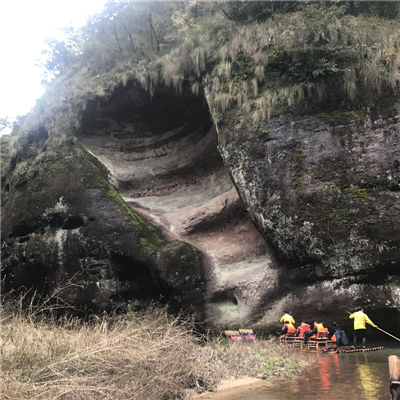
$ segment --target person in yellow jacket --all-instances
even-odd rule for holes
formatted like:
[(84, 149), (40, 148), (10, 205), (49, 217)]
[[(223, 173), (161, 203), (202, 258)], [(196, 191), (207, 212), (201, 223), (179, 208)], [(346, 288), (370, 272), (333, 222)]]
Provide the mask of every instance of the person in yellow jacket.
[(295, 320), (294, 319), (289, 313), (285, 311), (281, 318), (280, 317), (280, 322), (287, 323), (295, 324)]
[(366, 323), (376, 328), (377, 328), (377, 325), (373, 323), (370, 319), (364, 312), (363, 308), (360, 309), (360, 310), (350, 315), (349, 318), (354, 320), (354, 330), (353, 343), (356, 348), (357, 340), (357, 339), (361, 339), (362, 341), (362, 347), (365, 348), (366, 344)]

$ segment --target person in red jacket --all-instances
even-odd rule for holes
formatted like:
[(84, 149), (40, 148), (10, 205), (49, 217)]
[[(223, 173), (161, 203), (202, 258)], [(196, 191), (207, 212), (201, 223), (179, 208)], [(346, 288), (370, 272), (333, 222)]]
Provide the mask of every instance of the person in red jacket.
[(308, 343), (309, 338), (314, 335), (316, 335), (319, 333), (324, 333), (327, 335), (328, 333), (328, 329), (324, 327), (323, 322), (322, 322), (319, 320), (318, 320), (314, 322), (314, 326), (313, 330), (309, 331), (304, 333), (304, 344)]
[(296, 332), (296, 336), (303, 339), (305, 332), (309, 332), (311, 330), (310, 325), (303, 321), (299, 327), (297, 328)]
[(296, 331), (296, 329), (294, 325), (290, 322), (288, 322), (286, 321), (283, 326), (281, 331), (279, 334), (279, 335), (281, 338), (286, 336), (289, 335), (294, 336)]

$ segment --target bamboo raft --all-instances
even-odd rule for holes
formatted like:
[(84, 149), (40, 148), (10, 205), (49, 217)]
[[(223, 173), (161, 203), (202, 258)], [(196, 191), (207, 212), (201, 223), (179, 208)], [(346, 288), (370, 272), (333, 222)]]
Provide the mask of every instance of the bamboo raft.
[(292, 347), (301, 349), (314, 350), (318, 351), (329, 346), (332, 346), (336, 343), (325, 337), (309, 339), (308, 343), (304, 343), (304, 339), (298, 337), (290, 336), (278, 339), (281, 345), (286, 345)]
[(366, 348), (362, 348), (344, 349), (336, 349), (336, 353), (348, 353), (361, 352), (365, 352), (376, 351), (384, 349), (384, 347), (382, 346), (377, 346), (379, 347)]
[(327, 338), (319, 338), (309, 339), (308, 343), (305, 344), (303, 338), (300, 338), (292, 336), (281, 338), (279, 340), (280, 344), (303, 350), (314, 351), (320, 351), (337, 354), (340, 353), (346, 353), (365, 352), (382, 350), (385, 347), (381, 346), (369, 348), (354, 348), (353, 346), (349, 346), (341, 348), (337, 348), (334, 341), (330, 340)]

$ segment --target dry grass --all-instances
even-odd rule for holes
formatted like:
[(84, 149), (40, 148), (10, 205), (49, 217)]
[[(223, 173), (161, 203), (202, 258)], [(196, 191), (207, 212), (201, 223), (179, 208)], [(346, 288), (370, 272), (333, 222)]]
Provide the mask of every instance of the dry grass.
[[(362, 86), (374, 93), (380, 93), (389, 87), (398, 94), (400, 78), (399, 21), (384, 18), (346, 15), (344, 7), (322, 7), (310, 4), (304, 10), (291, 13), (276, 14), (266, 21), (241, 24), (222, 19), (214, 19), (211, 24), (199, 20), (195, 28), (186, 27), (185, 35), (181, 35), (172, 51), (159, 59), (164, 81), (169, 85), (172, 75), (201, 77), (211, 73), (209, 92), (210, 109), (216, 121), (230, 108), (237, 106), (242, 114), (249, 114), (249, 108), (255, 123), (268, 119), (276, 107), (293, 105), (305, 99), (319, 102), (330, 95), (326, 82), (329, 76), (333, 76), (344, 95), (351, 102), (356, 100)], [(313, 71), (302, 70), (301, 63), (307, 64), (307, 58), (314, 63)], [(279, 73), (285, 72), (280, 82), (275, 74), (267, 75), (278, 66)], [(200, 47), (203, 55), (201, 64), (197, 63), (195, 55)], [(319, 60), (313, 59), (316, 52), (324, 54)], [(262, 97), (267, 97), (263, 103), (254, 101)], [(288, 59), (292, 60), (291, 67), (286, 71)], [(240, 68), (232, 69), (236, 61)], [(299, 65), (295, 72), (293, 65)], [(271, 67), (270, 60), (276, 63)]]
[(191, 397), (191, 393), (203, 391), (214, 387), (222, 379), (233, 376), (249, 376), (267, 377), (273, 375), (293, 375), (299, 368), (299, 362), (294, 355), (267, 341), (250, 344), (229, 345), (221, 338), (207, 339), (194, 333), (193, 326), (167, 314), (164, 308), (151, 307), (145, 312), (129, 312), (121, 316), (110, 316), (94, 317), (88, 322), (72, 318), (55, 319), (32, 310), (24, 311), (20, 307), (3, 313), (1, 330), (2, 344), (1, 376), (2, 382), (1, 393), (3, 399), (153, 399), (183, 399)]

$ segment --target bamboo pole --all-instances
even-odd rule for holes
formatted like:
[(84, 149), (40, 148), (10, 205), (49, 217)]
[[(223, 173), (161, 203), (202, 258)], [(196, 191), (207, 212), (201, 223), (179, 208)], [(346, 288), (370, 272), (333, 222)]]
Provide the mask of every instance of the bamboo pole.
[(379, 330), (393, 338), (399, 341), (400, 341), (400, 339), (395, 336), (391, 334), (376, 326), (374, 327)]

